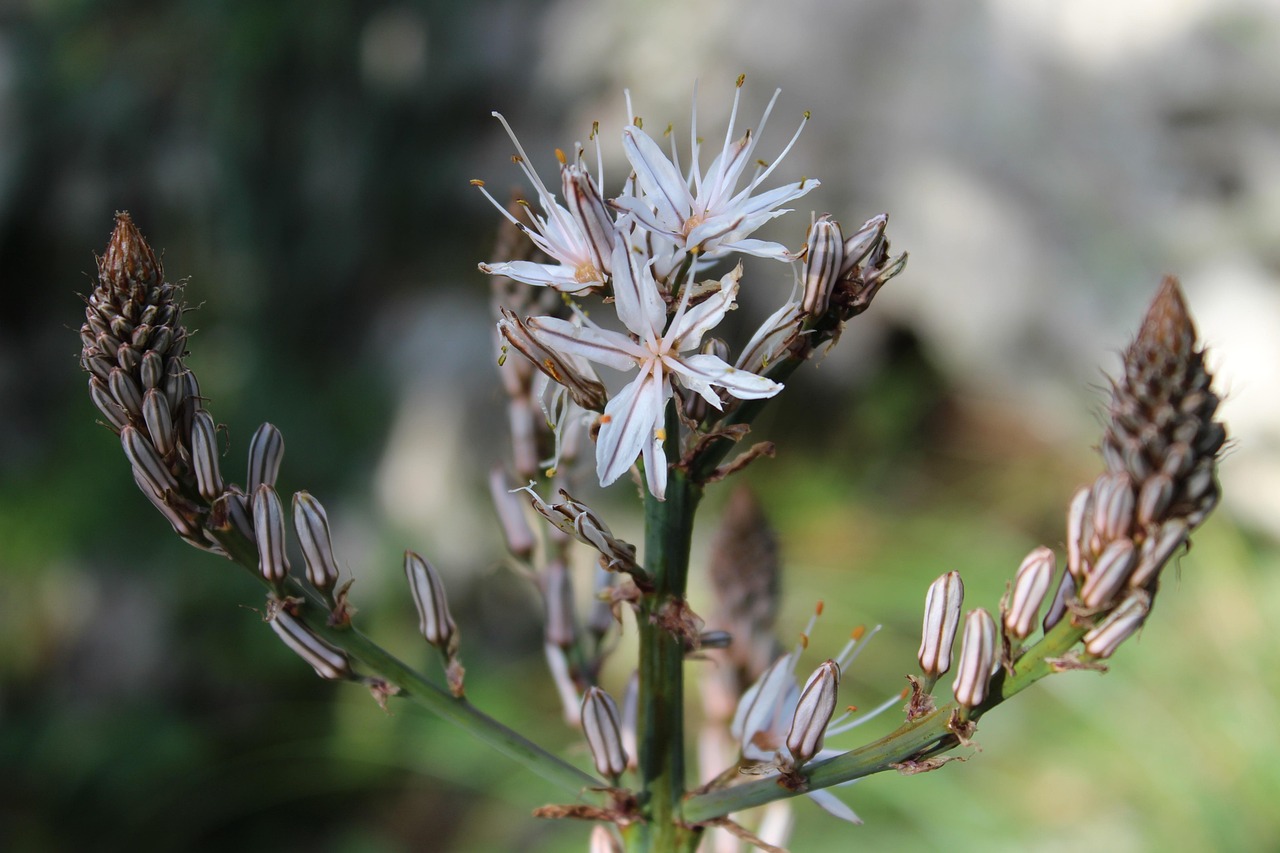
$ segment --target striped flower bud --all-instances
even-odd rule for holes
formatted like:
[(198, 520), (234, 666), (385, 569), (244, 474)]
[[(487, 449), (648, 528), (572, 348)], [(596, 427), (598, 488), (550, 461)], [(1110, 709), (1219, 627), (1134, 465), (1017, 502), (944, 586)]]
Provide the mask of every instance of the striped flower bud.
[(1049, 590), (1056, 567), (1056, 558), (1052, 550), (1041, 545), (1029, 553), (1017, 571), (1009, 599), (1009, 604), (1003, 615), (1005, 630), (1011, 636), (1021, 640), (1026, 638), (1034, 629), (1041, 606)]
[(266, 484), (261, 484), (253, 496), (252, 503), (254, 535), (258, 550), (260, 574), (275, 587), (281, 586), (287, 577), (289, 568), (285, 553), (286, 526), (282, 504), (274, 488)]
[(269, 423), (264, 423), (255, 431), (250, 444), (247, 478), (247, 489), (250, 494), (254, 494), (261, 485), (269, 485), (274, 487), (284, 452), (284, 444), (282, 435), (276, 427)]
[(122, 446), (140, 484), (145, 484), (146, 488), (155, 496), (162, 499), (171, 492), (175, 493), (179, 491), (178, 483), (151, 442), (136, 427), (128, 426), (121, 431)]
[(973, 708), (985, 701), (989, 682), (997, 663), (997, 634), (995, 621), (985, 609), (980, 608), (969, 612), (966, 621), (953, 689), (956, 700), (964, 707)]
[(1129, 586), (1135, 589), (1145, 587), (1155, 578), (1174, 553), (1187, 542), (1189, 534), (1189, 523), (1183, 519), (1172, 519), (1148, 533), (1140, 549), (1137, 564), (1129, 578)]
[(157, 388), (151, 388), (144, 393), (142, 405), (142, 415), (149, 437), (159, 453), (166, 457), (175, 450), (176, 440), (174, 425), (168, 405), (167, 399)]
[(1151, 595), (1143, 590), (1134, 590), (1127, 595), (1104, 619), (1084, 635), (1083, 639), (1085, 650), (1094, 657), (1104, 659), (1110, 656), (1120, 644), (1131, 636), (1141, 627), (1150, 611)]
[(1064, 573), (1060, 581), (1054, 598), (1043, 620), (1042, 626), (1045, 633), (1051, 630), (1061, 619), (1067, 611), (1068, 602), (1074, 599), (1076, 594), (1076, 583), (1075, 578), (1070, 571)]
[(926, 598), (921, 644), (918, 657), (924, 676), (936, 678), (950, 670), (952, 650), (963, 600), (963, 583), (958, 572), (952, 571), (939, 576), (930, 586)]
[(537, 541), (526, 519), (522, 498), (512, 492), (506, 476), (500, 465), (491, 468), (489, 480), (490, 496), (500, 523), (507, 547), (513, 556), (523, 560), (531, 557)]
[(424, 559), (412, 551), (405, 551), (404, 567), (414, 602), (420, 618), (420, 633), (430, 644), (447, 651), (456, 641), (457, 630), (449, 609), (442, 580), (435, 568)]
[(1133, 542), (1128, 539), (1119, 539), (1108, 544), (1102, 552), (1086, 578), (1080, 592), (1080, 599), (1086, 608), (1094, 610), (1103, 609), (1110, 604), (1114, 596), (1127, 582), (1136, 564), (1137, 554)]
[(309, 492), (301, 491), (294, 494), (292, 504), (294, 525), (304, 558), (308, 579), (315, 588), (322, 591), (329, 591), (337, 583), (339, 571), (333, 551), (327, 515), (322, 505)]
[(620, 717), (617, 705), (610, 695), (600, 688), (592, 685), (584, 694), (581, 707), (582, 726), (598, 772), (612, 780), (616, 780), (627, 768), (628, 758), (622, 742)]
[(224, 482), (220, 472), (219, 457), (217, 446), (216, 426), (211, 415), (203, 409), (195, 413), (192, 423), (191, 446), (191, 461), (200, 495), (210, 502), (215, 500), (224, 492)]
[(801, 692), (786, 740), (786, 745), (791, 754), (794, 768), (798, 768), (818, 754), (822, 749), (826, 730), (835, 712), (841, 669), (835, 660), (829, 659), (818, 667), (808, 680)]
[(1082, 580), (1087, 570), (1085, 555), (1089, 551), (1088, 540), (1091, 535), (1092, 489), (1088, 487), (1082, 487), (1074, 495), (1068, 509), (1067, 518), (1067, 570), (1077, 581)]
[(312, 666), (318, 676), (325, 679), (336, 680), (349, 678), (352, 674), (349, 662), (344, 652), (320, 638), (304, 623), (283, 610), (278, 610), (269, 623), (272, 629), (281, 640), (302, 659)]
[(503, 338), (548, 377), (566, 389), (573, 401), (584, 409), (591, 411), (603, 411), (608, 398), (605, 387), (597, 378), (589, 363), (582, 359), (566, 353), (545, 342), (542, 336), (551, 334), (541, 328), (536, 317), (523, 320), (505, 307), (496, 326)]
[(808, 236), (803, 271), (803, 291), (802, 308), (805, 313), (816, 317), (826, 313), (833, 287), (841, 272), (844, 260), (844, 239), (839, 223), (824, 214), (813, 223)]
[(563, 560), (553, 559), (547, 565), (541, 576), (546, 614), (544, 632), (546, 642), (567, 649), (573, 644), (575, 637), (574, 605), (572, 584), (567, 567)]
[(849, 273), (878, 247), (883, 238), (888, 219), (888, 214), (880, 214), (868, 220), (852, 235), (843, 242), (843, 258), (839, 273), (842, 278)]

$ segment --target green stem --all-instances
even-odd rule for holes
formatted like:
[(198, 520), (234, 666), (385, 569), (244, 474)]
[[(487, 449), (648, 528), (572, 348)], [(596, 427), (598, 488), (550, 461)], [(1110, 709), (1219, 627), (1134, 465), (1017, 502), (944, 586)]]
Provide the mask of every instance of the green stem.
[[(808, 790), (821, 789), (884, 771), (909, 760), (948, 751), (961, 744), (948, 725), (954, 712), (960, 709), (953, 701), (915, 720), (906, 722), (895, 731), (876, 741), (827, 760), (809, 765), (800, 772)], [(968, 713), (967, 719), (974, 720), (1044, 677), (1058, 671), (1052, 662), (1063, 657), (1076, 645), (1089, 626), (1074, 625), (1070, 618), (1063, 620), (1018, 660), (1011, 676), (1002, 670), (992, 680), (986, 702)], [(794, 796), (798, 793), (779, 784), (777, 776), (691, 796), (683, 804), (683, 817), (690, 823), (703, 822), (776, 800)]]
[[(557, 757), (477, 709), (464, 698), (458, 698), (430, 681), (348, 624), (336, 627), (329, 624), (330, 605), (310, 587), (291, 579), (289, 593), (306, 601), (296, 616), (326, 641), (345, 652), (358, 664), (361, 675), (377, 678), (399, 689), (397, 694), (443, 718), (516, 761), (547, 781), (573, 794), (579, 800), (602, 804), (605, 799), (594, 790), (605, 788), (605, 783)], [(257, 554), (254, 546), (234, 531), (225, 531), (219, 538), (230, 557), (262, 581), (257, 569)]]
[[(641, 783), (641, 808), (645, 821), (634, 825), (627, 835), (628, 849), (650, 851), (693, 850), (700, 834), (682, 825), (679, 808), (685, 792), (683, 665), (685, 647), (683, 638), (673, 631), (676, 622), (686, 611), (685, 597), (693, 520), (701, 492), (684, 471), (672, 466), (664, 502), (645, 492), (645, 566), (653, 578), (653, 589), (641, 598), (638, 615), (640, 662), (640, 683), (638, 717), (638, 760)], [(677, 428), (673, 408), (668, 408), (668, 456), (678, 460)]]

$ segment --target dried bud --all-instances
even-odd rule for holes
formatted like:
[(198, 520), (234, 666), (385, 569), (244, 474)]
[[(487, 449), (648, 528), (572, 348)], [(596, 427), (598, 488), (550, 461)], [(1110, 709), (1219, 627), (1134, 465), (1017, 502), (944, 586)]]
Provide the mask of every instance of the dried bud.
[(559, 492), (563, 502), (549, 505), (535, 492), (532, 483), (521, 490), (531, 495), (533, 509), (557, 529), (595, 548), (605, 559), (604, 566), (612, 571), (638, 571), (635, 546), (614, 537), (607, 525), (591, 510), (584, 504), (574, 499), (563, 488)]
[(285, 521), (282, 504), (277, 493), (270, 485), (261, 484), (253, 496), (253, 524), (259, 559), (259, 573), (275, 587), (281, 586), (287, 577), (289, 568), (285, 553)]
[(404, 567), (414, 602), (420, 617), (420, 632), (429, 643), (447, 651), (456, 645), (457, 630), (449, 610), (442, 580), (436, 570), (424, 559), (412, 551), (405, 551)]
[(618, 707), (610, 695), (598, 687), (593, 686), (588, 688), (582, 700), (581, 713), (583, 729), (598, 772), (610, 779), (616, 779), (627, 769), (628, 759), (621, 738), (621, 726)]
[(1056, 567), (1056, 557), (1051, 549), (1041, 546), (1033, 550), (1024, 560), (1017, 571), (1010, 596), (1008, 609), (1003, 613), (1005, 630), (1011, 636), (1020, 640), (1026, 638), (1034, 628), (1040, 608), (1049, 590)]
[(827, 727), (836, 709), (836, 703), (841, 671), (836, 661), (828, 659), (815, 670), (806, 683), (801, 693), (786, 741), (786, 745), (792, 756), (793, 768), (798, 768), (815, 756), (822, 748)]
[(887, 214), (880, 214), (866, 221), (858, 231), (846, 239), (843, 246), (843, 257), (839, 272), (841, 278), (847, 275), (860, 263), (878, 247), (882, 240), (887, 224), (888, 218)]
[(803, 276), (803, 293), (802, 308), (805, 313), (815, 317), (826, 313), (832, 290), (844, 264), (844, 240), (839, 223), (824, 214), (811, 225), (806, 248)]
[(309, 492), (301, 491), (294, 494), (292, 503), (294, 525), (305, 561), (308, 579), (315, 588), (322, 591), (328, 591), (336, 584), (339, 572), (332, 545), (327, 515), (322, 505)]
[(318, 676), (325, 679), (336, 680), (348, 678), (352, 675), (349, 662), (344, 652), (323, 640), (304, 623), (282, 609), (277, 611), (269, 623), (272, 629), (282, 641), (300, 657), (313, 667)]
[(957, 701), (964, 707), (973, 708), (985, 701), (989, 682), (997, 663), (998, 644), (994, 619), (985, 609), (980, 608), (969, 612), (966, 621), (953, 689)]
[(604, 385), (596, 378), (592, 369), (585, 360), (566, 353), (557, 344), (568, 336), (563, 327), (572, 328), (571, 324), (558, 318), (534, 317), (523, 320), (507, 309), (502, 309), (503, 317), (497, 322), (497, 328), (505, 340), (548, 377), (566, 389), (573, 401), (586, 410), (603, 411), (608, 398)]
[(1133, 590), (1102, 621), (1083, 636), (1085, 650), (1094, 657), (1104, 659), (1110, 656), (1120, 644), (1131, 636), (1141, 627), (1150, 611), (1151, 595), (1143, 590)]
[(254, 494), (260, 485), (268, 485), (274, 487), (284, 452), (284, 445), (282, 435), (276, 427), (269, 423), (264, 423), (255, 431), (250, 444), (247, 480), (247, 489), (250, 494)]
[(955, 634), (958, 626), (963, 599), (963, 583), (958, 572), (952, 571), (942, 575), (933, 582), (927, 592), (921, 643), (918, 657), (924, 676), (936, 678), (949, 671)]

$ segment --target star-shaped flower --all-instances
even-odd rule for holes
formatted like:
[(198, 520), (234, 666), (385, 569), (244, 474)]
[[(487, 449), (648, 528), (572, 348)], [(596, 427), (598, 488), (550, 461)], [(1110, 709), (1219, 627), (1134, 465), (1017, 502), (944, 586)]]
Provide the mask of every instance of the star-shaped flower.
[(526, 325), (545, 347), (577, 355), (618, 370), (639, 369), (634, 379), (608, 401), (603, 414), (597, 442), (597, 472), (602, 486), (616, 481), (642, 454), (648, 486), (653, 495), (663, 500), (667, 478), (667, 463), (663, 452), (665, 407), (673, 392), (673, 380), (703, 397), (714, 409), (722, 406), (715, 389), (720, 387), (739, 399), (769, 398), (782, 389), (781, 384), (733, 366), (714, 355), (697, 353), (703, 335), (718, 324), (734, 306), (741, 270), (740, 266), (719, 280), (719, 289), (697, 305), (689, 306), (692, 280), (686, 286), (677, 310), (668, 323), (666, 306), (649, 266), (638, 264), (626, 241), (619, 241), (612, 256), (613, 290), (618, 316), (630, 334), (604, 329), (589, 322), (580, 326), (554, 317), (531, 317)]

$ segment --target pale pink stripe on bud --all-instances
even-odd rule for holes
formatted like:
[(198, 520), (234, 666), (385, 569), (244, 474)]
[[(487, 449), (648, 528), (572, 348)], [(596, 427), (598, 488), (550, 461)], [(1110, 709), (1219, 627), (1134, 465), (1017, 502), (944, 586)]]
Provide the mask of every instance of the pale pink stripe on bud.
[(1119, 645), (1131, 636), (1141, 627), (1150, 611), (1151, 595), (1143, 590), (1134, 590), (1127, 595), (1116, 608), (1109, 613), (1102, 621), (1083, 636), (1085, 651), (1097, 658), (1108, 658)]
[(950, 667), (953, 646), (963, 600), (963, 583), (957, 570), (940, 575), (929, 587), (926, 598), (921, 645), (917, 655), (924, 675), (935, 678), (947, 672)]
[(449, 610), (442, 579), (432, 565), (416, 553), (406, 550), (404, 567), (415, 605), (420, 617), (420, 633), (429, 643), (439, 648), (447, 650), (456, 632), (456, 627)]
[(1054, 598), (1045, 616), (1042, 626), (1045, 633), (1051, 630), (1061, 619), (1063, 615), (1067, 612), (1068, 602), (1075, 598), (1076, 592), (1076, 583), (1075, 578), (1069, 571), (1064, 573)]
[(192, 465), (197, 481), (197, 488), (201, 496), (209, 501), (213, 501), (224, 491), (224, 482), (220, 472), (217, 444), (216, 427), (212, 417), (206, 410), (200, 409), (193, 416), (190, 442), (192, 458)]
[(997, 641), (995, 621), (986, 609), (978, 608), (967, 614), (953, 690), (956, 699), (963, 707), (974, 708), (986, 700), (988, 684), (997, 662)]
[(294, 525), (304, 558), (308, 578), (312, 585), (323, 592), (330, 589), (337, 583), (339, 570), (333, 551), (330, 530), (326, 512), (320, 502), (307, 491), (300, 491), (294, 494), (292, 504)]
[(269, 423), (263, 423), (255, 432), (251, 440), (247, 476), (247, 489), (250, 494), (254, 494), (260, 485), (274, 486), (276, 481), (284, 450), (283, 437), (277, 428)]
[(598, 772), (611, 779), (615, 779), (627, 769), (628, 758), (622, 742), (620, 721), (618, 708), (611, 696), (599, 687), (591, 686), (584, 695), (581, 709), (583, 729)]
[(1030, 552), (1017, 571), (1010, 596), (1008, 609), (1004, 613), (1004, 625), (1007, 633), (1020, 640), (1026, 638), (1033, 630), (1042, 604), (1049, 590), (1056, 567), (1056, 557), (1051, 549), (1041, 546)]
[(803, 274), (803, 294), (802, 307), (805, 312), (813, 316), (820, 316), (826, 312), (833, 287), (841, 272), (844, 260), (844, 239), (839, 223), (824, 214), (813, 223), (807, 240)]
[(786, 740), (786, 745), (792, 756), (794, 767), (799, 767), (819, 753), (823, 746), (826, 729), (835, 711), (841, 669), (835, 660), (828, 659), (817, 668), (807, 681), (800, 695)]
[(323, 640), (306, 625), (284, 610), (279, 610), (269, 624), (272, 629), (283, 642), (300, 657), (312, 666), (318, 676), (325, 679), (336, 680), (350, 677), (351, 669), (345, 653)]
[(1135, 566), (1137, 555), (1133, 542), (1128, 539), (1120, 539), (1107, 545), (1100, 555), (1081, 588), (1080, 597), (1085, 607), (1094, 610), (1106, 607), (1115, 595), (1124, 585), (1132, 573)]
[(503, 533), (508, 550), (517, 558), (527, 559), (532, 555), (536, 542), (534, 535), (527, 521), (522, 500), (511, 491), (506, 475), (500, 466), (496, 466), (490, 470), (489, 485), (490, 493)]
[(273, 487), (262, 483), (253, 495), (252, 503), (254, 532), (259, 556), (259, 570), (262, 576), (274, 586), (280, 586), (287, 577), (289, 567), (285, 554), (285, 520), (281, 500)]
[(1088, 540), (1090, 536), (1090, 520), (1092, 504), (1092, 490), (1088, 487), (1082, 487), (1074, 495), (1068, 509), (1066, 542), (1067, 548), (1067, 570), (1078, 581), (1082, 580), (1087, 571), (1085, 555), (1088, 549)]

